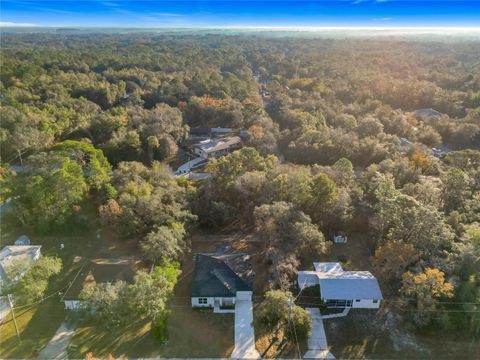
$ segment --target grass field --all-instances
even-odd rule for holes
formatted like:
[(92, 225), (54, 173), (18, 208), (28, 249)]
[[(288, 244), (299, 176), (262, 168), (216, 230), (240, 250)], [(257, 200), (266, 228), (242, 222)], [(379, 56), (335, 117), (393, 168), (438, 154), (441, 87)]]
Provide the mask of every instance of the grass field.
[(16, 318), (21, 337), (21, 341), (18, 340), (15, 329), (14, 324), (10, 315), (5, 319), (0, 329), (0, 358), (15, 358), (20, 359), (34, 356), (35, 349), (43, 348), (52, 337), (63, 320), (65, 316), (65, 312), (62, 305), (59, 301), (58, 297), (55, 297), (50, 300), (44, 302), (38, 306), (25, 309), (19, 309), (16, 313)]
[[(107, 229), (101, 229), (98, 225), (95, 207), (87, 201), (81, 210), (84, 221), (88, 226), (72, 229), (71, 233), (65, 232), (53, 235), (39, 235), (28, 229), (23, 229), (8, 216), (2, 219), (1, 226), (1, 246), (11, 245), (19, 235), (24, 234), (29, 236), (33, 244), (42, 246), (42, 256), (56, 256), (62, 259), (63, 266), (62, 271), (54, 278), (46, 292), (47, 300), (30, 307), (23, 307), (16, 310), (17, 323), (22, 341), (18, 341), (10, 313), (0, 326), (0, 358), (26, 358), (34, 356), (35, 351), (44, 347), (52, 337), (67, 315), (63, 305), (59, 291), (65, 291), (68, 284), (75, 276), (83, 262), (87, 259), (102, 256), (113, 256), (109, 254), (121, 254), (127, 251), (124, 247), (129, 242), (113, 242)], [(60, 244), (64, 244), (64, 249), (60, 251)], [(102, 235), (98, 238), (97, 233)]]
[(106, 356), (111, 353), (114, 357), (126, 356), (137, 357), (229, 357), (233, 350), (234, 324), (234, 314), (215, 314), (210, 310), (195, 310), (191, 308), (190, 299), (190, 288), (193, 271), (193, 253), (214, 251), (219, 242), (201, 241), (193, 241), (192, 246), (193, 250), (185, 255), (182, 260), (182, 273), (176, 286), (169, 307), (171, 314), (168, 320), (168, 329), (169, 339), (167, 343), (163, 344), (150, 333), (150, 322), (142, 321), (120, 329), (100, 329), (97, 324), (84, 323), (79, 326), (71, 343), (77, 347), (75, 351), (70, 351), (70, 358), (83, 358), (90, 350), (96, 356)]
[(328, 343), (332, 347), (331, 352), (336, 358), (347, 359), (372, 358), (381, 359), (449, 359), (477, 360), (480, 353), (480, 342), (456, 335), (438, 333), (434, 334), (418, 334), (408, 336), (403, 332), (391, 326), (384, 328), (379, 320), (379, 316), (374, 311), (353, 309), (346, 318), (331, 319), (324, 322)]

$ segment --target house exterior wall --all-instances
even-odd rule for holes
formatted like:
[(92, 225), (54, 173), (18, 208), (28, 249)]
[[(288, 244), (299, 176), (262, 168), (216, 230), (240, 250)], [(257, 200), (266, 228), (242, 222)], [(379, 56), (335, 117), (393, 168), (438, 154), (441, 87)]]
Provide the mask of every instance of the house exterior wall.
[[(213, 308), (215, 304), (215, 301), (218, 301), (219, 305), (222, 306), (226, 304), (230, 305), (235, 304), (235, 297), (192, 297), (191, 300), (192, 307), (203, 308)], [(206, 299), (206, 303), (205, 301), (201, 301), (201, 299)]]
[(368, 308), (372, 309), (379, 308), (380, 306), (381, 300), (377, 300), (376, 304), (373, 299), (358, 299), (361, 301), (354, 300), (352, 304), (352, 308)]
[(208, 157), (208, 154), (200, 148), (199, 147), (195, 147), (194, 149), (194, 153), (199, 156), (205, 159), (209, 158)]
[[(326, 299), (322, 298), (322, 300), (326, 303), (328, 308), (342, 308), (346, 307), (357, 308), (371, 309), (375, 309), (380, 307), (381, 300), (367, 299), (346, 299), (348, 300), (340, 299)], [(343, 306), (344, 305), (329, 305), (328, 302), (332, 302), (335, 301), (343, 301), (347, 302), (347, 305)]]
[(80, 309), (81, 305), (81, 302), (78, 300), (66, 300), (64, 301), (65, 307), (65, 309), (71, 310), (75, 310)]

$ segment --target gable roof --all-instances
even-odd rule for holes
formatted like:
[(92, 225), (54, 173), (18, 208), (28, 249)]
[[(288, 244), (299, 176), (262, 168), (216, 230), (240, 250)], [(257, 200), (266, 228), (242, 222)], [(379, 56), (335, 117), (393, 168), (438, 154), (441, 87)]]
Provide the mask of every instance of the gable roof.
[(218, 139), (209, 139), (199, 143), (195, 146), (208, 153), (210, 153), (222, 150), (228, 149), (233, 146), (237, 145), (241, 143), (240, 137), (236, 136), (228, 137)]
[(95, 259), (89, 261), (80, 271), (80, 272), (62, 298), (64, 300), (78, 300), (81, 292), (84, 287), (91, 284), (110, 283), (114, 283), (118, 281), (124, 281), (128, 283), (133, 283), (134, 277), (137, 272), (143, 265), (142, 261), (138, 259)]
[(249, 284), (227, 265), (226, 260), (222, 259), (222, 257), (209, 254), (195, 254), (195, 272), (192, 284), (192, 288), (191, 297), (235, 297), (237, 291), (252, 291), (250, 284)]
[(344, 270), (343, 269), (340, 263), (336, 262), (314, 262), (313, 264), (316, 272), (341, 272)]
[(368, 272), (361, 272), (363, 273), (367, 273), (371, 276), (358, 276), (358, 274), (347, 274), (343, 277), (339, 276), (334, 278), (320, 278), (319, 280), (321, 296), (324, 299), (350, 300), (357, 299), (374, 299), (378, 300), (383, 299), (377, 279), (373, 275)]
[(368, 271), (344, 271), (340, 263), (336, 262), (314, 262), (315, 271), (304, 271), (298, 272), (298, 283), (300, 287), (319, 285), (321, 297), (325, 300), (332, 299), (340, 300), (363, 299), (374, 299), (378, 300), (383, 299), (377, 279)]
[(442, 117), (443, 115), (442, 113), (438, 111), (431, 108), (421, 108), (423, 109), (418, 109), (413, 112), (414, 116), (421, 117), (419, 116), (432, 117)]

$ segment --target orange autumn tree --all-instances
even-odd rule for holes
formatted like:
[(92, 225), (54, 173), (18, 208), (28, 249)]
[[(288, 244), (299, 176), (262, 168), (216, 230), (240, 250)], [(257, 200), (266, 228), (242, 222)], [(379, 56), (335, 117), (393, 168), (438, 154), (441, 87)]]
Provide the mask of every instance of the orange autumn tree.
[(219, 107), (223, 106), (227, 103), (227, 99), (220, 99), (216, 98), (206, 95), (203, 96), (199, 98), (198, 99), (197, 97), (199, 106), (203, 108), (204, 107), (212, 106), (215, 107)]
[(415, 274), (411, 272), (406, 272), (402, 277), (402, 287), (400, 291), (405, 297), (416, 301), (416, 310), (418, 311), (413, 312), (413, 321), (419, 325), (424, 325), (428, 324), (437, 307), (437, 300), (441, 298), (449, 298), (453, 297), (453, 292), (454, 288), (451, 282), (445, 281), (445, 273), (435, 268), (427, 268), (425, 271)]
[(394, 282), (395, 284), (401, 279), (402, 275), (409, 266), (416, 263), (419, 258), (419, 251), (411, 244), (400, 242), (395, 242), (391, 241), (380, 246), (376, 249), (373, 261), (373, 266), (375, 270), (381, 278), (388, 282)]
[(423, 172), (423, 171), (427, 170), (430, 165), (430, 163), (427, 156), (421, 152), (420, 151), (416, 151), (411, 157), (410, 159), (410, 163), (412, 167), (416, 170), (419, 169)]
[(263, 138), (265, 134), (265, 130), (264, 129), (261, 125), (253, 124), (254, 125), (250, 126), (248, 130), (250, 135), (255, 139), (261, 139)]

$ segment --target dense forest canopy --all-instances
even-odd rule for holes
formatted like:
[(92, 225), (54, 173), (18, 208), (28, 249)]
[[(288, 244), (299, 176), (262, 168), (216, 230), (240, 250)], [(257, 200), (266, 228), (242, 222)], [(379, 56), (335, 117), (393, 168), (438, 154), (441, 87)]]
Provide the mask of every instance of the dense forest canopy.
[[(138, 238), (138, 247), (146, 259), (170, 270), (188, 246), (188, 233), (196, 226), (241, 229), (261, 237), (269, 273), (268, 289), (290, 290), (296, 272), (311, 254), (328, 254), (331, 236), (340, 231), (359, 231), (371, 236), (372, 267), (381, 281), (388, 305), (404, 315), (405, 320), (424, 330), (432, 326), (479, 336), (480, 270), (480, 47), (477, 42), (447, 42), (380, 38), (328, 39), (178, 34), (43, 34), (2, 34), (0, 99), (1, 107), (1, 199), (13, 201), (16, 211), (15, 221), (38, 232), (69, 231), (82, 220), (82, 207), (87, 201), (96, 205), (102, 224), (116, 229), (121, 236)], [(223, 127), (247, 131), (244, 148), (225, 157), (210, 160), (205, 169), (212, 177), (200, 182), (174, 177), (168, 165), (174, 161), (190, 127)], [(176, 275), (162, 296), (169, 295)], [(433, 149), (447, 149), (434, 157)]]

